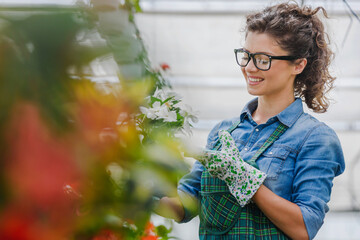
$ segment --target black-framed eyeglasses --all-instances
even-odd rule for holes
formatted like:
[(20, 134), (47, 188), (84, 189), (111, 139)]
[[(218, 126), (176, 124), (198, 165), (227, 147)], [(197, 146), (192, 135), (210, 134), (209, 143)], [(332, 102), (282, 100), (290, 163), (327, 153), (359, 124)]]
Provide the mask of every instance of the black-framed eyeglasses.
[(272, 60), (292, 60), (299, 59), (299, 57), (295, 56), (273, 56), (263, 53), (251, 53), (242, 48), (238, 49), (234, 49), (234, 51), (236, 59), (238, 65), (242, 67), (246, 67), (252, 58), (254, 64), (257, 69), (264, 71), (266, 71), (270, 69)]

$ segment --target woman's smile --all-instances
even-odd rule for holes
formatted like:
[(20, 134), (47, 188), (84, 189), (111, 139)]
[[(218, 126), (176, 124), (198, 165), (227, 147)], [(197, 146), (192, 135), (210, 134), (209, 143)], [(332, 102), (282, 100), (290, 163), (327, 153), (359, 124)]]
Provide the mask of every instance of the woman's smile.
[(264, 82), (264, 78), (262, 78), (254, 76), (247, 76), (248, 84), (251, 85), (257, 85), (261, 83), (263, 80)]

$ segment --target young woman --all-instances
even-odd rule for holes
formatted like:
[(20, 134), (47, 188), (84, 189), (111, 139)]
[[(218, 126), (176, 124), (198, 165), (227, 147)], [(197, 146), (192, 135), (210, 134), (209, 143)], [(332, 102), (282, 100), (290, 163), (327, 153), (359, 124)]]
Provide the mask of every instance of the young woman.
[[(320, 10), (326, 15), (324, 8), (301, 7), (294, 3), (285, 3), (269, 7), (260, 12), (247, 16), (245, 45), (235, 51), (236, 59), (246, 80), (248, 92), (257, 97), (246, 105), (238, 117), (223, 121), (213, 128), (208, 137), (207, 150), (203, 156), (195, 163), (191, 172), (180, 180), (178, 190), (179, 198), (161, 198), (159, 207), (170, 206), (174, 213), (172, 217), (181, 222), (186, 222), (193, 218), (196, 214), (200, 214), (200, 239), (313, 239), (323, 223), (325, 214), (329, 209), (327, 205), (330, 197), (333, 179), (344, 171), (344, 160), (341, 145), (335, 132), (326, 125), (303, 111), (303, 102), (315, 112), (325, 112), (329, 105), (325, 94), (331, 89), (334, 79), (329, 73), (328, 69), (332, 55), (323, 24), (317, 15)], [(199, 203), (199, 211), (193, 210), (190, 206), (190, 199)]]

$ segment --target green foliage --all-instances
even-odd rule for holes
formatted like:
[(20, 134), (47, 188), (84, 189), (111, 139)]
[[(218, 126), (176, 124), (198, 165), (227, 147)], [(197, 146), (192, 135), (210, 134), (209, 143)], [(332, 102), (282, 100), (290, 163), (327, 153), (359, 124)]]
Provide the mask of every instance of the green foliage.
[(127, 0), (125, 1), (128, 6), (130, 10), (137, 12), (141, 12), (142, 11), (140, 5), (140, 0)]
[[(0, 107), (9, 111), (1, 111), (7, 115), (13, 104), (21, 99), (33, 102), (40, 105), (42, 113), (47, 120), (51, 121), (50, 124), (59, 129), (67, 128), (68, 123), (67, 119), (69, 114), (66, 110), (65, 102), (69, 102), (72, 98), (70, 89), (72, 80), (68, 73), (69, 68), (79, 69), (96, 58), (110, 51), (103, 47), (95, 48), (91, 48), (79, 45), (76, 41), (76, 37), (79, 32), (85, 30), (92, 28), (92, 24), (84, 19), (79, 18), (72, 12), (63, 12), (59, 9), (50, 9), (50, 14), (32, 14), (25, 18), (7, 17), (3, 28), (0, 33), (0, 57), (7, 60), (1, 62), (1, 68)], [(16, 81), (10, 81), (10, 79), (16, 79)]]
[[(4, 151), (0, 163), (0, 193), (5, 196), (0, 203), (0, 222), (5, 222), (2, 216), (9, 216), (20, 222), (26, 221), (30, 235), (37, 231), (52, 235), (44, 235), (46, 239), (93, 239), (97, 236), (104, 234), (116, 236), (120, 239), (138, 239), (146, 234), (146, 229), (152, 213), (154, 195), (176, 195), (177, 180), (188, 170), (179, 149), (179, 141), (173, 136), (194, 115), (183, 109), (180, 98), (175, 94), (167, 92), (162, 88), (169, 85), (160, 72), (152, 70), (147, 54), (134, 20), (132, 22), (137, 30), (137, 38), (133, 41), (141, 41), (142, 50), (138, 61), (145, 66), (146, 72), (143, 78), (111, 87), (111, 91), (105, 93), (98, 89), (98, 85), (89, 81), (87, 67), (94, 59), (113, 53), (109, 47), (85, 45), (78, 41), (79, 37), (98, 30), (97, 20), (89, 9), (77, 8), (20, 7), (12, 10), (18, 12), (18, 15), (6, 14), (10, 9), (0, 9), (2, 19), (2, 27), (0, 31), (0, 131), (0, 149)], [(172, 114), (172, 118), (164, 117), (163, 112), (157, 112), (152, 119), (148, 114), (140, 112), (141, 105), (147, 105), (148, 109), (154, 108), (155, 104)], [(38, 164), (37, 159), (45, 160), (38, 166), (38, 171), (32, 172), (25, 176), (18, 175), (16, 170)], [(155, 234), (162, 239), (172, 239), (168, 236), (172, 230), (159, 225), (151, 234)], [(130, 12), (140, 12), (139, 0), (126, 1)], [(35, 182), (36, 177), (51, 172), (58, 179)], [(37, 142), (38, 151), (21, 152), (24, 146), (33, 141)], [(32, 110), (27, 115), (21, 116), (13, 114), (17, 108)], [(106, 140), (98, 141), (105, 128), (111, 130)], [(58, 195), (62, 190), (58, 183), (65, 184), (67, 195), (63, 198)], [(12, 211), (20, 207), (16, 204), (27, 206), (20, 213)], [(143, 89), (149, 88), (148, 81), (153, 82), (154, 89), (147, 91)], [(35, 199), (40, 189), (45, 198)], [(27, 126), (17, 124), (23, 117)], [(67, 175), (69, 169), (74, 171), (74, 175)], [(50, 219), (47, 223), (43, 224), (43, 219)], [(0, 228), (0, 239), (4, 236)], [(13, 133), (21, 133), (13, 138)], [(118, 116), (125, 116), (120, 121)], [(73, 187), (71, 181), (77, 182)]]

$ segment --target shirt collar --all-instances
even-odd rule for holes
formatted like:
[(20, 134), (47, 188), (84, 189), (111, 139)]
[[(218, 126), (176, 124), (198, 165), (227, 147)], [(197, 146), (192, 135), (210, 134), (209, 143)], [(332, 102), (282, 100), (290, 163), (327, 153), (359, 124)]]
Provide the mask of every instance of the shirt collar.
[(244, 119), (246, 117), (248, 117), (250, 119), (252, 119), (252, 113), (256, 110), (258, 103), (258, 99), (256, 98), (250, 101), (250, 102), (246, 104), (240, 115), (240, 119), (242, 123)]
[[(294, 102), (285, 109), (282, 112), (275, 116), (280, 122), (289, 127), (291, 127), (303, 113), (303, 108), (302, 101), (300, 98), (296, 98)], [(256, 99), (251, 100), (244, 108), (241, 113), (240, 118), (241, 122), (243, 121), (245, 117), (247, 117), (252, 120), (252, 114), (255, 110), (257, 108), (258, 102), (258, 98), (254, 98)]]

